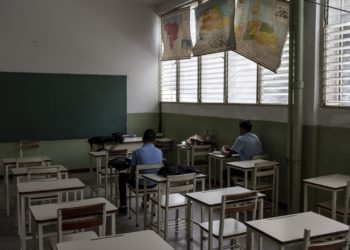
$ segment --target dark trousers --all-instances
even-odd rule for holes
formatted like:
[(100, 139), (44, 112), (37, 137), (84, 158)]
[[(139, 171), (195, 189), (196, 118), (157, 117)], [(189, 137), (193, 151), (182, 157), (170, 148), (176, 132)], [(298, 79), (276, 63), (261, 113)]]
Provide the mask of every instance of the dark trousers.
[[(126, 206), (127, 204), (127, 189), (126, 191), (127, 184), (129, 184), (135, 187), (135, 179), (131, 178), (129, 173), (120, 173), (119, 176), (119, 191), (120, 205), (122, 206)], [(142, 189), (144, 188), (143, 185), (139, 185), (139, 188)], [(147, 195), (147, 202), (149, 199), (149, 195)]]

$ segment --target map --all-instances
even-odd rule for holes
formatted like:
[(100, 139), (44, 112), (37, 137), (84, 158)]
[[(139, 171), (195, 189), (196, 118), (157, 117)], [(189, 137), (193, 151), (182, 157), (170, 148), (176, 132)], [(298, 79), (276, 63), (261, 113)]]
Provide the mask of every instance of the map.
[(289, 4), (287, 1), (279, 0), (238, 0), (236, 9), (235, 26), (235, 40), (236, 46), (235, 51), (240, 54), (273, 71), (276, 72), (280, 65), (283, 48), (288, 33), (289, 13)]
[(162, 56), (162, 60), (169, 60), (185, 58), (190, 58), (192, 51), (192, 43), (190, 31), (190, 8), (186, 8), (181, 10), (171, 13), (161, 18), (161, 27), (163, 47), (164, 48)]
[(213, 53), (230, 50), (234, 48), (234, 20), (235, 4), (235, 0), (211, 0), (199, 6), (195, 9), (196, 19), (196, 32), (197, 41), (193, 49), (193, 55), (196, 56)]

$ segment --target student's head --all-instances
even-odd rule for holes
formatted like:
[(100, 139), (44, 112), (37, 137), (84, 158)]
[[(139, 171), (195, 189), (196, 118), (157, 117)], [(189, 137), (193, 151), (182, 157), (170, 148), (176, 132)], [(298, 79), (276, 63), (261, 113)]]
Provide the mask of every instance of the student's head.
[(152, 129), (147, 129), (144, 131), (143, 138), (143, 142), (146, 143), (151, 143), (155, 142), (156, 138), (156, 132)]
[(252, 125), (250, 120), (242, 120), (242, 122), (241, 120), (239, 124), (240, 134), (242, 135), (246, 133), (251, 131), (252, 129)]

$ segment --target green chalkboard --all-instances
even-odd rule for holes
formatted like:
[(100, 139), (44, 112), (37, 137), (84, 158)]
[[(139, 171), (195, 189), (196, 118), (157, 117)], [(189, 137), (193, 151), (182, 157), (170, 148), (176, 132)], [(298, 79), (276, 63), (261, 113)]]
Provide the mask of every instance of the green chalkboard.
[(126, 98), (127, 94), (126, 86), (127, 76), (98, 75), (54, 74), (26, 73), (14, 73), (2, 72), (0, 76), (0, 112), (1, 116), (0, 129), (0, 141), (17, 141), (21, 139), (51, 140), (60, 139), (69, 139), (88, 138), (92, 136), (105, 135), (110, 135), (115, 131), (126, 132)]

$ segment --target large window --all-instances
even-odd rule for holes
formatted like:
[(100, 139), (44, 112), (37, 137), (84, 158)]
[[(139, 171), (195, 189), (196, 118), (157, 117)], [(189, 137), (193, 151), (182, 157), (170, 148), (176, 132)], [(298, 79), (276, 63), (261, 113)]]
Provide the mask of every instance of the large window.
[[(323, 42), (324, 46), (323, 59), (323, 104), (330, 106), (350, 106), (350, 15), (349, 13), (330, 8), (325, 8), (324, 29), (324, 35)], [(328, 5), (341, 9), (350, 9), (350, 0), (330, 0)]]
[[(281, 104), (283, 105), (288, 103), (288, 76), (289, 46), (287, 38), (283, 53), (281, 66), (276, 74), (243, 57), (232, 51), (212, 54), (175, 61), (165, 61), (160, 63), (160, 79), (161, 101), (166, 102), (186, 102), (217, 103), (264, 104)], [(192, 40), (195, 45), (196, 36), (195, 13), (194, 9), (198, 3), (191, 5), (191, 30)]]

